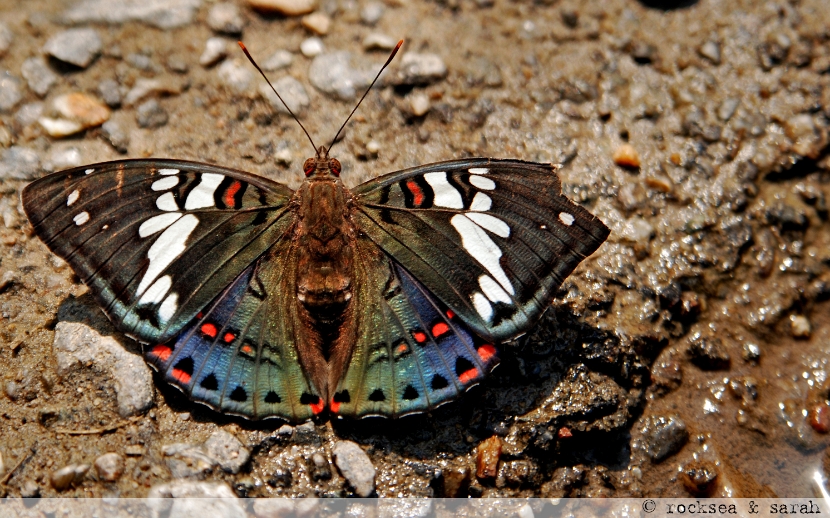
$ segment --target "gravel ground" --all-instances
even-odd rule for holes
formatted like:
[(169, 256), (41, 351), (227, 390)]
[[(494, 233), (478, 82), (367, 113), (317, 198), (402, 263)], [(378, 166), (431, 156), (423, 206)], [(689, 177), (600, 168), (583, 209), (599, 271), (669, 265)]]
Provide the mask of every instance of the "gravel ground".
[[(440, 0), (255, 0), (221, 3), (208, 1), (0, 0), (0, 494), (19, 496), (245, 495), (250, 496), (813, 496), (813, 471), (830, 468), (828, 381), (830, 270), (828, 120), (830, 116), (830, 13), (825, 0), (700, 0), (675, 9), (627, 0)], [(139, 356), (140, 346), (114, 330), (76, 277), (33, 236), (18, 201), (26, 181), (62, 168), (126, 157), (170, 157), (219, 163), (299, 186), (302, 162), (312, 151), (298, 127), (272, 99), (233, 42), (241, 36), (318, 141), (332, 135), (398, 38), (407, 39), (402, 53), (366, 101), (335, 150), (350, 186), (386, 172), (433, 161), (471, 156), (507, 157), (562, 163), (563, 189), (613, 228), (609, 241), (568, 280), (540, 325), (507, 349), (503, 363), (483, 385), (427, 416), (284, 426), (229, 418), (190, 403), (151, 375)]]

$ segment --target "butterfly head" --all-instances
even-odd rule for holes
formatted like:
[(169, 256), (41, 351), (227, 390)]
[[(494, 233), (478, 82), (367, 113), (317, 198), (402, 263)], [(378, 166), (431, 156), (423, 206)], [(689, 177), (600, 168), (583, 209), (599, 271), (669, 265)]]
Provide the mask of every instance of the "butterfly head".
[(340, 177), (341, 165), (337, 159), (329, 158), (328, 149), (324, 146), (320, 146), (317, 150), (316, 157), (308, 158), (303, 165), (303, 170), (306, 177), (316, 176), (321, 177), (331, 176)]

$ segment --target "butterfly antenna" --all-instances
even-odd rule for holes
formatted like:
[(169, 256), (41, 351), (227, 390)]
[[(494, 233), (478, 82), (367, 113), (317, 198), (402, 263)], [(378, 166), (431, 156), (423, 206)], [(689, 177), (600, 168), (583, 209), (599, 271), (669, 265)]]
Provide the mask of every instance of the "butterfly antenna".
[(387, 66), (391, 63), (404, 41), (405, 40), (400, 40), (392, 51), (389, 57), (365, 92), (338, 131), (330, 144), (329, 149), (330, 150), (336, 142), (338, 137), (365, 98)]
[(251, 63), (259, 72), (272, 90), (277, 96), (293, 118), (300, 126), (308, 138), (316, 154), (317, 148), (312, 139), (309, 133), (300, 121), (273, 86), (258, 64), (254, 60), (245, 46), (242, 41), (238, 41), (238, 44)]

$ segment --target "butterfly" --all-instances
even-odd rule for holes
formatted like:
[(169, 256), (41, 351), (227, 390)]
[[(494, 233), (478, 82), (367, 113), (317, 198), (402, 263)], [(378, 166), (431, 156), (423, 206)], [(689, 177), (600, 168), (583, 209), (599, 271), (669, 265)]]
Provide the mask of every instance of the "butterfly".
[(51, 250), (68, 262), (118, 329), (145, 344), (145, 359), (189, 398), (220, 411), (253, 419), (276, 418), (298, 423), (319, 415), (395, 417), (427, 411), (453, 400), (481, 381), (499, 361), (500, 344), (527, 331), (541, 317), (565, 278), (603, 243), (610, 230), (598, 219), (563, 195), (554, 165), (479, 157), (442, 162), (396, 171), (348, 190), (340, 179), (341, 163), (322, 145), (302, 166), (306, 179), (297, 190), (253, 174), (209, 164), (167, 159), (122, 160), (90, 165), (48, 175), (28, 185), (22, 193), (23, 207), (36, 233)]

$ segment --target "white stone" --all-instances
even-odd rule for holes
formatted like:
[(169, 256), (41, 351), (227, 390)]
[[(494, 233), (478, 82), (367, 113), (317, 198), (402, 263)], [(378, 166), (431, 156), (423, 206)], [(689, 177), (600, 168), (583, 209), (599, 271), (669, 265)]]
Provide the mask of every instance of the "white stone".
[(276, 51), (261, 64), (264, 71), (275, 71), (290, 66), (293, 60), (293, 54), (287, 50), (281, 49)]
[(324, 47), (323, 43), (321, 39), (317, 37), (310, 37), (303, 41), (300, 46), (300, 50), (303, 55), (310, 58), (320, 55), (324, 51)]
[(236, 518), (246, 518), (246, 512), (243, 504), (227, 484), (222, 482), (207, 482), (183, 480), (179, 480), (168, 483), (160, 484), (152, 487), (147, 494), (147, 506), (155, 511), (157, 515), (199, 517)]
[(163, 29), (168, 29), (183, 26), (191, 23), (195, 17), (197, 11), (202, 4), (202, 0), (83, 0), (76, 3), (63, 13), (62, 19), (70, 24), (101, 23), (119, 24), (131, 21), (139, 21)]
[(384, 50), (391, 51), (396, 46), (397, 42), (395, 39), (382, 33), (374, 32), (367, 34), (362, 43), (365, 50)]
[(211, 37), (206, 42), (204, 50), (199, 59), (199, 63), (204, 67), (209, 67), (214, 65), (226, 57), (227, 57), (229, 50), (229, 42), (227, 39), (220, 37)]
[(140, 356), (127, 352), (113, 337), (102, 336), (96, 331), (82, 323), (70, 322), (59, 322), (56, 327), (53, 348), (56, 358), (58, 373), (63, 376), (69, 375), (74, 368), (92, 366), (108, 374), (114, 383), (119, 414), (124, 417), (140, 414), (153, 405), (153, 388), (151, 371)]
[(430, 109), (430, 105), (429, 98), (423, 93), (419, 92), (410, 96), (409, 99), (410, 107), (412, 114), (418, 117), (425, 115)]
[(317, 4), (316, 0), (248, 0), (248, 5), (253, 8), (261, 11), (276, 12), (288, 16), (295, 16), (310, 13), (315, 9)]
[(357, 444), (351, 441), (338, 441), (334, 446), (332, 451), (335, 463), (340, 471), (354, 489), (358, 496), (365, 498), (373, 493), (375, 486), (375, 480), (376, 470), (366, 452)]

